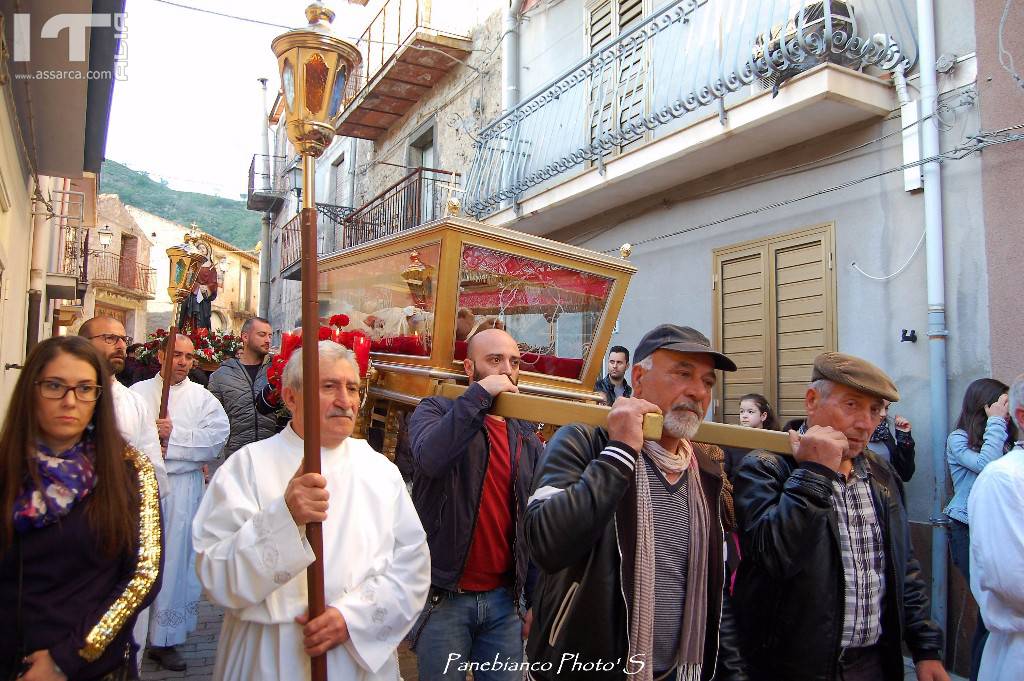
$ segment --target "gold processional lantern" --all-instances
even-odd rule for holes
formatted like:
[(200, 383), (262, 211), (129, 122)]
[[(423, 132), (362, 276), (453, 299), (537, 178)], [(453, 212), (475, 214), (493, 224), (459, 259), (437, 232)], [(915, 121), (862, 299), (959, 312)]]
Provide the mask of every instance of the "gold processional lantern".
[[(359, 50), (352, 44), (333, 35), (329, 27), (335, 14), (318, 1), (307, 6), (308, 27), (287, 32), (274, 39), (271, 47), (278, 61), (285, 106), (286, 131), (293, 146), (302, 158), (302, 207), (300, 220), (302, 303), (302, 337), (315, 342), (304, 342), (302, 356), (303, 400), (306, 405), (318, 404), (319, 364), (317, 345), (319, 322), (317, 298), (317, 217), (315, 205), (315, 161), (333, 140), (336, 131), (330, 122), (342, 111), (346, 101), (346, 91), (360, 59)], [(324, 612), (325, 607), (322, 527), (320, 523), (307, 523), (306, 536), (317, 558), (307, 571), (310, 620)], [(305, 409), (302, 423), (304, 444), (303, 469), (305, 473), (320, 473), (320, 426), (316, 409)], [(311, 658), (311, 676), (314, 681), (325, 681), (327, 677), (326, 656)]]
[(197, 279), (200, 269), (209, 260), (208, 246), (197, 234), (190, 232), (184, 236), (183, 244), (172, 246), (166, 250), (169, 260), (170, 273), (168, 289), (168, 294), (172, 302), (176, 301), (183, 291), (191, 290)]

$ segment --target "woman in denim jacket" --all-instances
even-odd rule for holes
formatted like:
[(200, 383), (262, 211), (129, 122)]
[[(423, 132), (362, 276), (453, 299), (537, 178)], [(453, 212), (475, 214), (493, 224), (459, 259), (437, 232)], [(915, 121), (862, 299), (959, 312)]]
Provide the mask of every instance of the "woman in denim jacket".
[[(972, 486), (984, 467), (1004, 454), (1016, 439), (1016, 428), (1008, 417), (1008, 385), (994, 379), (984, 378), (971, 382), (965, 393), (961, 412), (954, 431), (947, 437), (946, 454), (955, 493), (944, 511), (950, 519), (950, 545), (952, 560), (967, 582), (970, 583), (969, 552), (970, 543), (967, 505)], [(988, 631), (979, 617), (971, 648), (971, 681), (977, 681), (979, 663)]]

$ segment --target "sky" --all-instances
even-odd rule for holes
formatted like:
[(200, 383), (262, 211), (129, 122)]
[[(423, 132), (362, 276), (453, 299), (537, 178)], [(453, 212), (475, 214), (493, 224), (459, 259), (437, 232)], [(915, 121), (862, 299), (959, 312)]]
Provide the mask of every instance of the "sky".
[[(262, 153), (260, 133), (262, 94), (257, 78), (268, 77), (267, 106), (271, 105), (279, 86), (278, 66), (269, 45), (286, 28), (263, 25), (202, 13), (154, 0), (127, 0), (125, 32), (127, 78), (115, 84), (105, 157), (167, 181), (172, 188), (240, 199), (247, 191), (248, 169), (253, 154)], [(306, 26), (304, 11), (307, 0), (172, 0), (176, 3), (290, 27)], [(339, 0), (328, 0), (324, 3), (337, 13), (332, 29), (341, 37), (354, 38), (362, 32), (370, 16), (367, 9)]]

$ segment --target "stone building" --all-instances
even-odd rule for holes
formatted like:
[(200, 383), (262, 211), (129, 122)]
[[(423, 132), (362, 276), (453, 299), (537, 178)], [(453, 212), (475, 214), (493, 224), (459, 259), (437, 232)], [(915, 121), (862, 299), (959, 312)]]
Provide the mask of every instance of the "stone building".
[(70, 328), (75, 333), (83, 321), (95, 316), (106, 316), (118, 319), (125, 327), (127, 335), (136, 338), (144, 338), (147, 328), (147, 303), (155, 297), (156, 271), (149, 265), (151, 242), (130, 214), (117, 195), (101, 194), (96, 201), (97, 217), (93, 226), (87, 230), (85, 264), (87, 286), (80, 310)]

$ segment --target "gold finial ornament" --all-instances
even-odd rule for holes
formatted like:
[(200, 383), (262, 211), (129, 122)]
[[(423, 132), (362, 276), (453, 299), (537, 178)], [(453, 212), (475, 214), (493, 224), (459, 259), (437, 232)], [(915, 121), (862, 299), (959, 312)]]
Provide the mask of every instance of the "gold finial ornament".
[(632, 244), (627, 242), (622, 245), (619, 250), (620, 256), (624, 259), (629, 259), (632, 253), (633, 248)]

